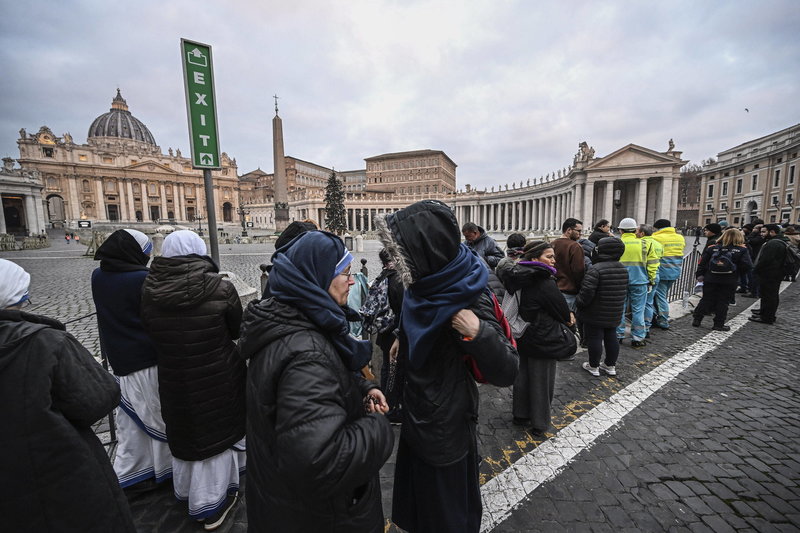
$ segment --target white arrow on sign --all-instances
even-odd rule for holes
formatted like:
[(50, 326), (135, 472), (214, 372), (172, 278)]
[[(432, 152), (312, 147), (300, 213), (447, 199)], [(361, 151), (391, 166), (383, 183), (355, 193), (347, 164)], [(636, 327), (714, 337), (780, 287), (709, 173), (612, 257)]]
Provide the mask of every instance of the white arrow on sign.
[(201, 163), (205, 165), (211, 165), (214, 163), (214, 159), (212, 154), (208, 153), (202, 153), (202, 152), (199, 154)]

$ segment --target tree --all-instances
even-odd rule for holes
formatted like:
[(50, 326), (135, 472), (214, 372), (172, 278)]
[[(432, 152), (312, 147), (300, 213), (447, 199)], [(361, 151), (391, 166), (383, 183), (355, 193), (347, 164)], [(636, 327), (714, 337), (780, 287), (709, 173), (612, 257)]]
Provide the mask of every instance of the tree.
[(342, 183), (337, 177), (333, 169), (326, 185), (325, 200), (326, 207), (325, 224), (328, 230), (339, 235), (346, 231), (347, 227), (346, 220), (346, 213), (344, 203), (344, 191)]

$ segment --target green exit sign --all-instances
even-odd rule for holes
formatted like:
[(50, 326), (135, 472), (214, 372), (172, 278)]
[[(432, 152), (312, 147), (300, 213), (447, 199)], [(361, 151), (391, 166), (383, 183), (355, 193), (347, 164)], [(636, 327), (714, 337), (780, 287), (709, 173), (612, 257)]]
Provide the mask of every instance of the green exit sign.
[(212, 56), (211, 46), (187, 40), (181, 38), (181, 52), (184, 77), (192, 159), (192, 163), (195, 168), (203, 168), (214, 169), (220, 167), (220, 157), (213, 77)]

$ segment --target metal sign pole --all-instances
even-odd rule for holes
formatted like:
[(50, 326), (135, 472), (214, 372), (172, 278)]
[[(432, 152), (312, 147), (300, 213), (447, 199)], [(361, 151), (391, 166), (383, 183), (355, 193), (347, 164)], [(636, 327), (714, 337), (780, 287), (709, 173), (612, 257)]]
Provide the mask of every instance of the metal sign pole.
[(215, 263), (220, 267), (219, 247), (213, 191), (213, 185), (211, 169), (204, 169), (203, 172), (207, 211), (207, 219), (209, 230), (210, 254)]

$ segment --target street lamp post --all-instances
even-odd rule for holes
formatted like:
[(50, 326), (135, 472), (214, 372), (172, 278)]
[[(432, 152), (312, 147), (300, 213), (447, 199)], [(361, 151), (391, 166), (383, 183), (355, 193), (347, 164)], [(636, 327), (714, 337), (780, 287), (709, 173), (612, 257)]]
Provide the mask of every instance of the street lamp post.
[(250, 211), (245, 209), (240, 206), (238, 210), (238, 214), (240, 215), (242, 228), (241, 234), (243, 238), (244, 237), (248, 236), (246, 228), (246, 216), (250, 214)]
[(195, 215), (195, 219), (198, 223), (198, 235), (202, 237), (203, 235), (202, 222), (203, 216), (199, 214)]

